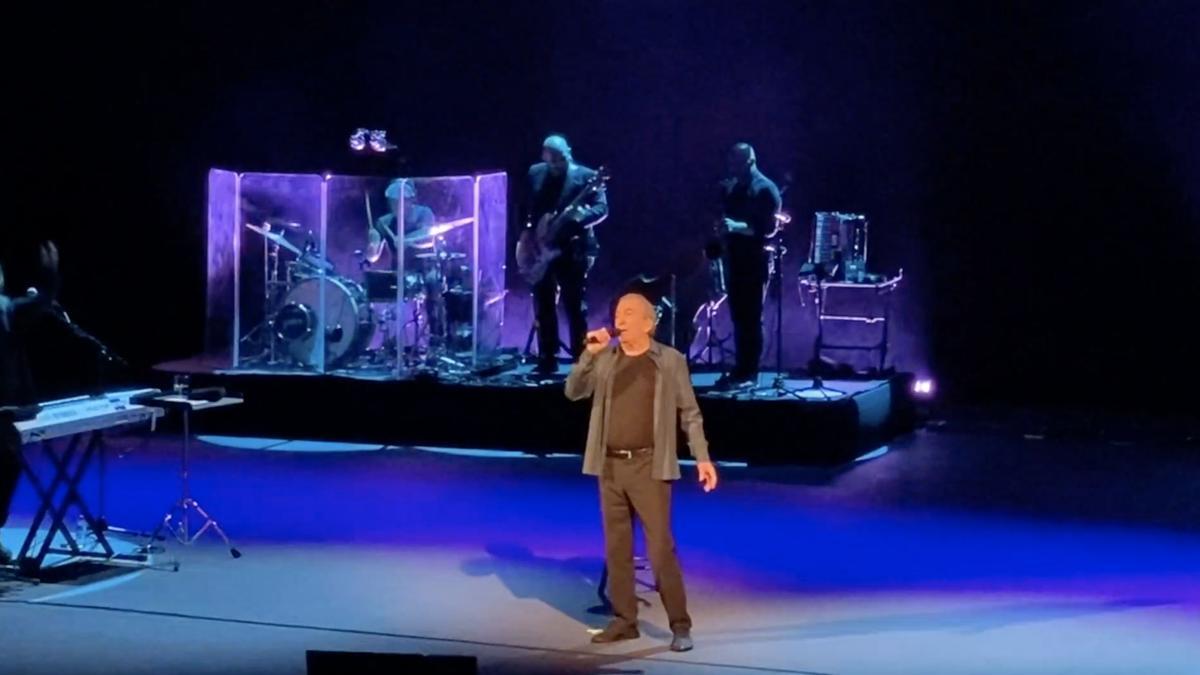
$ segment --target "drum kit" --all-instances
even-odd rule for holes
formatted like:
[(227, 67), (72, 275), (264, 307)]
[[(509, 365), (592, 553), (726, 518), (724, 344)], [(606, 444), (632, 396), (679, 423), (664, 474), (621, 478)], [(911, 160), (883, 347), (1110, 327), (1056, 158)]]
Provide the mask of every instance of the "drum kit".
[[(472, 222), (471, 217), (433, 225), (407, 234), (404, 239), (408, 255), (401, 294), (397, 270), (369, 270), (369, 260), (360, 261), (361, 283), (340, 273), (309, 238), (304, 245), (296, 245), (287, 235), (302, 230), (300, 223), (267, 220), (260, 225), (248, 223), (244, 226), (264, 239), (264, 292), (263, 321), (243, 337), (244, 353), (254, 354), (241, 360), (245, 364), (324, 370), (376, 368), (402, 357), (406, 365), (438, 368), (455, 364), (454, 352), (470, 347), (472, 326), (471, 277), (465, 254), (445, 249), (443, 235)], [(394, 332), (402, 304), (411, 306), (411, 317), (399, 329), (406, 331), (404, 355), (398, 354)], [(280, 264), (286, 257), (285, 272), (280, 275)], [(323, 316), (324, 340), (320, 336)]]

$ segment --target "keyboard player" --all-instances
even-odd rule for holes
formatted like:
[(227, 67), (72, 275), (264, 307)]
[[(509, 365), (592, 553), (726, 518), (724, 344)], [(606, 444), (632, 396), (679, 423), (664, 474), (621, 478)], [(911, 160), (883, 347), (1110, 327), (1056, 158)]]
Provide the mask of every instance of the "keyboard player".
[[(5, 408), (33, 404), (36, 398), (24, 344), (29, 324), (35, 320), (36, 316), (54, 301), (58, 284), (58, 252), (53, 242), (43, 242), (38, 249), (40, 287), (18, 295), (9, 295), (5, 283), (4, 269), (0, 265), (0, 529), (7, 523), (12, 500), (20, 474), (20, 438), (13, 423), (12, 414), (4, 412)], [(0, 542), (0, 564), (11, 564), (11, 553)]]

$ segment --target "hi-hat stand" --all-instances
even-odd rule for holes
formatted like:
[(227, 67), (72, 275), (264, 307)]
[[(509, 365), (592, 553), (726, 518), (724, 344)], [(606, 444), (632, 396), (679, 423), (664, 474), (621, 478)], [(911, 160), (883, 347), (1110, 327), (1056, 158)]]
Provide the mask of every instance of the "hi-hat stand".
[(460, 376), (469, 372), (468, 365), (456, 359), (452, 348), (450, 315), (446, 297), (450, 290), (447, 266), (451, 254), (443, 248), (445, 244), (443, 237), (435, 237), (433, 250), (436, 275), (436, 287), (426, 289), (427, 294), (432, 292), (433, 300), (426, 309), (426, 325), (428, 329), (428, 348), (423, 356), (417, 370), (424, 374), (439, 377), (445, 373), (454, 376)]
[[(262, 313), (262, 320), (241, 338), (241, 343), (258, 346), (258, 352), (253, 356), (245, 358), (247, 362), (261, 362), (265, 359), (265, 365), (278, 365), (281, 361), (278, 348), (279, 338), (275, 329), (275, 321), (280, 301), (289, 290), (290, 280), (286, 277), (280, 278), (280, 261), (281, 245), (278, 238), (266, 237), (263, 252), (263, 277), (264, 283)], [(248, 223), (246, 227), (261, 234), (263, 230), (253, 228)]]

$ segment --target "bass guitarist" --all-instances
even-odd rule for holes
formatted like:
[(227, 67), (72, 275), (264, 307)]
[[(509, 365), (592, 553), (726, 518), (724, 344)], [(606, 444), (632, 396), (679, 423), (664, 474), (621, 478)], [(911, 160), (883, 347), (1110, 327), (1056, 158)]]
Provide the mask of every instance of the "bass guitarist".
[(538, 375), (548, 375), (557, 372), (556, 354), (560, 345), (555, 297), (561, 290), (561, 300), (568, 324), (570, 356), (574, 359), (583, 351), (587, 328), (587, 310), (585, 298), (586, 275), (598, 251), (594, 229), (607, 216), (608, 210), (605, 191), (594, 170), (575, 163), (566, 137), (551, 134), (543, 142), (541, 162), (530, 167), (527, 197), (524, 202), (525, 228), (536, 228), (539, 223), (562, 216), (560, 224), (551, 241), (539, 243), (546, 248), (555, 248), (561, 251), (547, 266), (543, 275), (533, 283), (535, 321), (538, 337)]

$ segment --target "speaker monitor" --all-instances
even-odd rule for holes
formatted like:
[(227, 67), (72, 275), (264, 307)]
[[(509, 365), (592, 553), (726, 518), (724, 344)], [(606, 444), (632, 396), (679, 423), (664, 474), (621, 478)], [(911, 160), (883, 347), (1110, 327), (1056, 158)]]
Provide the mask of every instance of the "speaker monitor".
[(433, 675), (478, 675), (478, 664), (475, 656), (458, 656), (357, 652), (344, 652), (308, 650), (306, 656), (308, 675), (399, 675), (413, 673)]

